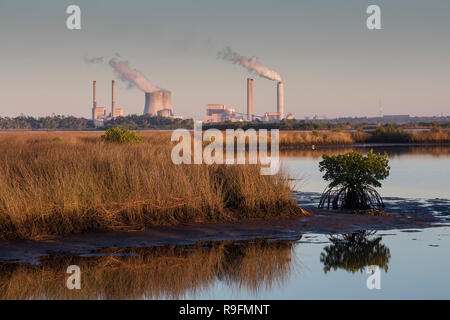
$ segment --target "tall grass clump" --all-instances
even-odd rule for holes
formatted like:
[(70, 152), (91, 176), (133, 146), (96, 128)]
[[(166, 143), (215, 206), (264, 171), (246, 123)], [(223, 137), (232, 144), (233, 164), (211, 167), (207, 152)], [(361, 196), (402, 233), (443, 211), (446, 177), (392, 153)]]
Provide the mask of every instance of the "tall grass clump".
[(150, 134), (144, 142), (136, 144), (120, 143), (106, 143), (96, 134), (60, 134), (62, 140), (55, 143), (53, 133), (37, 134), (15, 134), (4, 136), (0, 144), (0, 239), (26, 239), (82, 232), (115, 230), (140, 229), (148, 226), (274, 218), (294, 216), (302, 212), (291, 197), (288, 181), (281, 176), (261, 176), (257, 165), (224, 166), (220, 165), (174, 165), (171, 160), (170, 135)]
[(409, 134), (405, 132), (404, 131), (403, 129), (390, 124), (385, 126), (376, 128), (375, 132), (372, 135), (370, 139), (373, 142), (382, 142), (386, 143), (393, 142), (409, 142)]

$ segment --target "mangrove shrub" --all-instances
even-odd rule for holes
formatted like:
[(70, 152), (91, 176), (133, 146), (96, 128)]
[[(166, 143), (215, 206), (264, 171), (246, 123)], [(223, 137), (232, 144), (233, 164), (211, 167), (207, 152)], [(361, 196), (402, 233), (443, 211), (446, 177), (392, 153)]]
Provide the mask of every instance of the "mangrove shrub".
[(372, 207), (383, 208), (384, 204), (381, 197), (375, 189), (377, 187), (381, 187), (380, 181), (388, 177), (390, 168), (388, 165), (387, 153), (383, 154), (375, 153), (371, 150), (366, 156), (355, 152), (351, 152), (341, 155), (333, 156), (323, 155), (323, 159), (319, 164), (320, 171), (325, 173), (323, 177), (325, 180), (330, 182), (320, 199), (319, 208), (328, 207), (332, 206), (333, 209), (343, 208), (348, 209), (368, 209)]
[(139, 143), (144, 141), (143, 137), (138, 135), (136, 132), (128, 130), (122, 130), (122, 129), (118, 127), (115, 127), (108, 129), (105, 131), (105, 135), (102, 136), (103, 141), (108, 142), (123, 143), (130, 144), (134, 144)]

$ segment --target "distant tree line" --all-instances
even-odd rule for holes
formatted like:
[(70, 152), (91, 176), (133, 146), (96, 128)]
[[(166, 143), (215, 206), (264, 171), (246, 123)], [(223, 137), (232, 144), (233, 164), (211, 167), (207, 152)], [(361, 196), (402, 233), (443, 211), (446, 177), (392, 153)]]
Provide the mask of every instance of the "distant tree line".
[[(125, 130), (164, 129), (169, 130), (179, 128), (193, 129), (193, 119), (188, 119), (184, 120), (180, 119), (161, 117), (155, 117), (147, 114), (145, 115), (129, 115), (105, 122), (104, 126), (96, 127), (93, 121), (89, 119), (58, 115), (54, 116), (41, 117), (19, 116), (14, 118), (6, 117), (0, 117), (0, 130), (103, 130), (114, 127), (119, 127)], [(442, 117), (437, 120), (421, 118), (411, 118), (411, 122), (399, 124), (393, 123), (388, 124), (380, 122), (371, 121), (377, 118), (346, 118), (347, 122), (341, 119), (321, 120), (283, 120), (279, 122), (264, 122), (257, 120), (250, 122), (235, 122), (203, 123), (203, 129), (216, 128), (221, 130), (230, 129), (236, 129), (240, 128), (245, 130), (250, 128), (259, 129), (302, 130), (362, 130), (367, 128), (382, 127), (388, 126), (396, 128), (433, 128), (450, 129), (450, 117)], [(426, 120), (428, 121), (416, 121), (417, 119)]]
[(95, 129), (93, 121), (83, 118), (79, 118), (71, 116), (64, 116), (59, 115), (53, 116), (41, 117), (37, 118), (29, 116), (19, 116), (14, 118), (6, 117), (0, 117), (0, 129), (5, 130), (21, 129), (26, 130), (34, 130), (45, 129), (50, 130), (54, 129), (69, 130), (82, 130)]
[(104, 126), (96, 127), (93, 121), (89, 119), (58, 115), (57, 116), (37, 117), (26, 116), (10, 117), (0, 117), (0, 130), (104, 130), (113, 127), (119, 127), (123, 129), (135, 130), (144, 129), (169, 129), (184, 128), (193, 129), (193, 120), (189, 119), (185, 120), (160, 117), (154, 117), (150, 115), (131, 115), (117, 118), (113, 120), (105, 122)]
[(258, 120), (250, 122), (231, 122), (209, 123), (202, 124), (204, 129), (215, 128), (222, 130), (229, 129), (236, 129), (241, 128), (245, 130), (250, 128), (259, 129), (301, 130), (306, 130), (310, 131), (319, 130), (356, 130), (373, 129), (377, 127), (382, 127), (409, 128), (435, 128), (450, 129), (450, 118), (446, 121), (415, 122), (401, 123), (403, 124), (392, 123), (374, 122), (370, 121), (364, 122), (342, 122), (337, 119), (329, 120), (283, 120), (279, 122), (263, 122)]
[(229, 122), (211, 123), (207, 123), (203, 124), (203, 129), (215, 128), (220, 130), (231, 129), (236, 129), (240, 128), (245, 130), (251, 128), (257, 129), (262, 129), (299, 130), (315, 130), (338, 129), (349, 129), (353, 127), (349, 124), (343, 124), (327, 122), (308, 121), (302, 120), (283, 120), (279, 122), (264, 122), (256, 120), (251, 122)]
[(193, 129), (193, 119), (188, 119), (184, 120), (180, 119), (163, 117), (157, 117), (147, 114), (143, 115), (130, 115), (122, 117), (117, 118), (106, 123), (104, 128), (120, 127), (120, 128), (129, 130), (150, 129), (173, 129), (180, 128)]

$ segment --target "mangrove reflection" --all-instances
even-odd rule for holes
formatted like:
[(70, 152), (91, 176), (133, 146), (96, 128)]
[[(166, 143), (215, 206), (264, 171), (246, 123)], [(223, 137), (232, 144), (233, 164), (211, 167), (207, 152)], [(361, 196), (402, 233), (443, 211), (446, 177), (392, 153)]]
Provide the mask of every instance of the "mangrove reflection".
[(334, 235), (329, 237), (331, 245), (325, 247), (321, 254), (320, 259), (324, 266), (323, 270), (326, 274), (331, 270), (343, 269), (349, 272), (363, 272), (367, 266), (374, 265), (378, 266), (386, 271), (388, 270), (388, 265), (390, 257), (390, 249), (381, 243), (382, 237), (375, 237), (375, 231), (361, 231), (359, 232), (341, 235)]
[[(256, 293), (262, 288), (269, 289), (273, 286), (282, 284), (295, 266), (292, 262), (294, 243), (290, 241), (276, 241), (257, 240), (236, 242), (232, 241), (199, 243), (185, 246), (171, 245), (147, 248), (130, 248), (126, 249), (110, 248), (96, 251), (86, 255), (76, 256), (60, 254), (53, 254), (39, 259), (40, 265), (21, 263), (0, 263), (0, 299), (134, 299), (181, 298), (190, 293), (194, 294), (211, 287), (215, 281), (220, 280), (227, 284)], [(65, 281), (69, 276), (66, 272), (68, 265), (78, 265), (81, 270), (81, 290), (67, 290)]]

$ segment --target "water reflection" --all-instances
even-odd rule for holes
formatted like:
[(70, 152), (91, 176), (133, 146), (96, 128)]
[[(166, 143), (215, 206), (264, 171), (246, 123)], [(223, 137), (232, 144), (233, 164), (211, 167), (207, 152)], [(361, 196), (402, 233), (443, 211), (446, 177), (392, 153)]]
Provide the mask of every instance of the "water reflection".
[[(194, 294), (210, 288), (217, 279), (230, 286), (234, 286), (255, 293), (262, 288), (269, 289), (276, 285), (282, 285), (296, 264), (291, 261), (295, 244), (291, 241), (276, 241), (257, 240), (236, 242), (208, 242), (185, 246), (171, 245), (158, 247), (125, 249), (111, 248), (100, 250), (86, 255), (76, 256), (60, 254), (53, 254), (39, 259), (40, 263), (36, 265), (21, 263), (0, 263), (0, 299), (102, 299), (181, 298), (188, 294)], [(81, 290), (68, 290), (65, 285), (67, 277), (66, 270), (69, 265), (78, 265), (81, 270)]]
[(441, 146), (398, 146), (394, 147), (388, 146), (358, 147), (360, 146), (350, 147), (346, 146), (338, 147), (317, 147), (313, 150), (306, 147), (298, 149), (288, 149), (280, 150), (280, 157), (282, 158), (287, 157), (314, 158), (321, 158), (324, 153), (328, 155), (338, 155), (353, 151), (364, 154), (372, 149), (376, 152), (384, 153), (384, 152), (388, 153), (389, 157), (393, 158), (406, 155), (410, 156), (417, 155), (417, 156), (424, 155), (437, 157), (450, 155), (450, 146), (446, 145)]
[(387, 271), (390, 257), (390, 249), (381, 243), (382, 237), (375, 235), (376, 231), (359, 231), (361, 232), (339, 235), (334, 235), (329, 237), (331, 245), (324, 247), (322, 254), (321, 252), (320, 260), (324, 266), (323, 271), (327, 273), (332, 270), (342, 269), (352, 273), (361, 272), (365, 270), (366, 266), (375, 265)]

